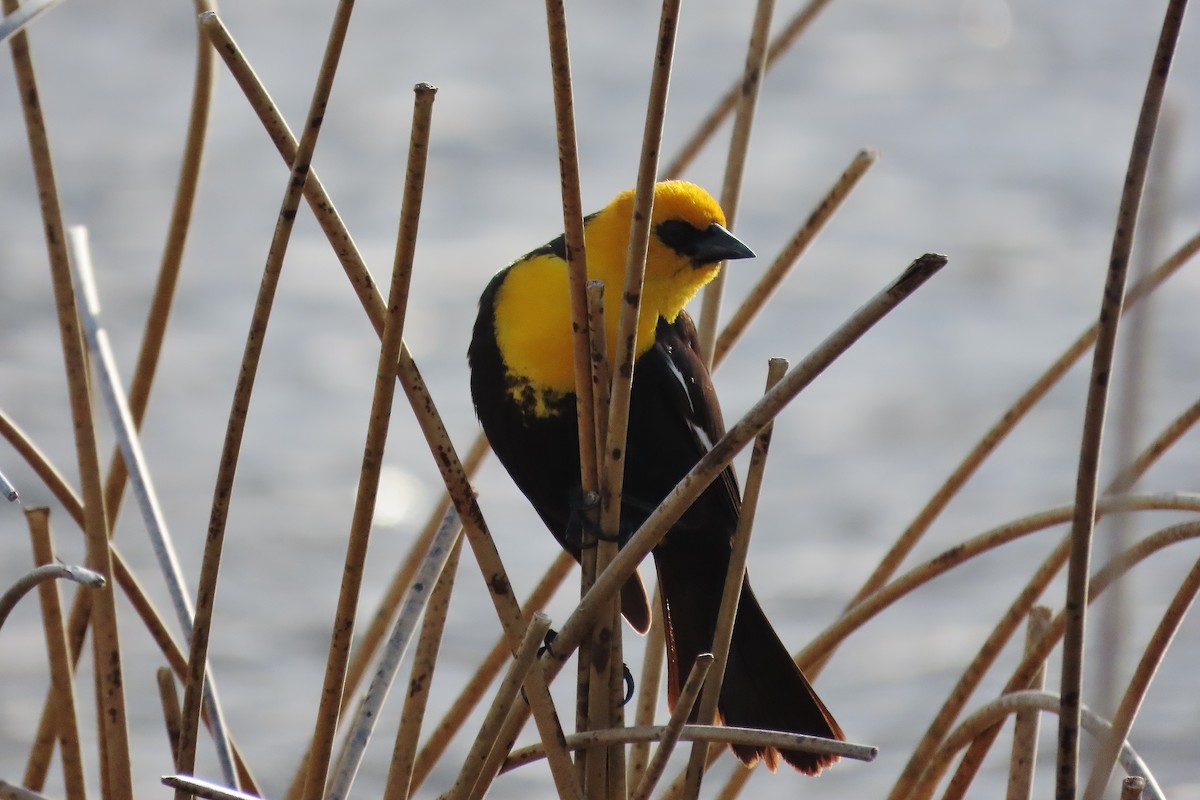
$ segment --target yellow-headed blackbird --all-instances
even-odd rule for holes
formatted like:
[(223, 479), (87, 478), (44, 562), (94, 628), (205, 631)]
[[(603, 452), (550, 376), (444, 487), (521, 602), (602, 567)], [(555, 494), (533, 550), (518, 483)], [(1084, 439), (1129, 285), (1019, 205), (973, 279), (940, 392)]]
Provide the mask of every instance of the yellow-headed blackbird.
[[(482, 295), (469, 352), (472, 396), (478, 416), (495, 453), (558, 541), (578, 558), (580, 554), (580, 471), (565, 241), (561, 236), (510, 264), (493, 278)], [(708, 370), (699, 355), (696, 328), (682, 306), (716, 275), (722, 261), (752, 257), (753, 252), (726, 229), (723, 211), (709, 194), (691, 183), (672, 181), (657, 184), (638, 329), (621, 513), (621, 536), (629, 536), (725, 431)], [(740, 492), (732, 469), (726, 468), (653, 550), (665, 610), (669, 698), (672, 705), (697, 655), (711, 651), (719, 605), (740, 508)], [(844, 735), (772, 629), (747, 581), (743, 585), (718, 712), (726, 725), (771, 729), (841, 739)], [(622, 288), (633, 203), (633, 191), (627, 191), (584, 221), (588, 277)], [(749, 765), (761, 758), (774, 770), (780, 756), (799, 771), (815, 774), (837, 757), (736, 745), (735, 754)], [(636, 573), (622, 589), (622, 615), (641, 633), (649, 627), (649, 603)], [(605, 304), (609, 352), (613, 354), (620, 303)]]

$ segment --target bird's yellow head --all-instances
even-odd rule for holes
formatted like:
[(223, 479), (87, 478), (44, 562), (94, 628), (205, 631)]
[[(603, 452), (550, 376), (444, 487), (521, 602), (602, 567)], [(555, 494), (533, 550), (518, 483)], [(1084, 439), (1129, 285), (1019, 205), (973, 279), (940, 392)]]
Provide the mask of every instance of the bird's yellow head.
[[(715, 199), (701, 187), (684, 181), (664, 181), (655, 185), (642, 303), (642, 316), (651, 323), (660, 316), (672, 322), (697, 291), (717, 275), (721, 261), (753, 257), (753, 252), (726, 230), (724, 213)], [(626, 190), (589, 220), (586, 231), (589, 275), (613, 287), (622, 286), (634, 205), (634, 190)]]

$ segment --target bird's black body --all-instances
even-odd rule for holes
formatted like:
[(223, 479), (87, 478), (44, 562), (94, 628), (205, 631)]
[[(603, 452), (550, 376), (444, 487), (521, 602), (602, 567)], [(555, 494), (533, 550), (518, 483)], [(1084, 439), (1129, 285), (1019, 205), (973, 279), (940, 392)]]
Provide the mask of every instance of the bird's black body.
[[(682, 310), (671, 322), (658, 317), (653, 343), (636, 360), (631, 398), (621, 517), (621, 537), (629, 537), (724, 433), (724, 425), (708, 371), (699, 353), (695, 326)], [(482, 295), (469, 353), (472, 395), (479, 419), (497, 456), (559, 542), (578, 558), (579, 449), (575, 396), (571, 391), (555, 395), (552, 413), (536, 413), (511, 390), (522, 383), (509, 372), (497, 341), (495, 301), (509, 271), (521, 266), (523, 258), (495, 276)], [(672, 704), (697, 655), (712, 651), (715, 627), (740, 509), (740, 492), (732, 469), (726, 468), (692, 505), (653, 551), (665, 612), (669, 694)], [(773, 729), (840, 739), (843, 735), (766, 619), (747, 580), (743, 587), (718, 709), (726, 725)], [(737, 757), (750, 764), (762, 757), (773, 769), (779, 756), (799, 770), (814, 774), (837, 758), (800, 752), (735, 746)], [(645, 630), (645, 592), (636, 576), (623, 588), (622, 611), (635, 628)], [(529, 255), (559, 255), (553, 242)]]

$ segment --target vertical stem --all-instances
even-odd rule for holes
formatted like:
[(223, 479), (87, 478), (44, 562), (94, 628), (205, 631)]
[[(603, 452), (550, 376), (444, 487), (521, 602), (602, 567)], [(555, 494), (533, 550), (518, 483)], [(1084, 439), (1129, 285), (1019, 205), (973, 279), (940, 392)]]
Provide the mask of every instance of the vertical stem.
[[(696, 719), (702, 724), (710, 724), (715, 717), (730, 650), (730, 644), (745, 575), (745, 566), (774, 423), (768, 423), (756, 437), (747, 474), (740, 514), (735, 532), (715, 629), (713, 645), (714, 662), (702, 692)], [(684, 798), (698, 798), (703, 773), (708, 760), (708, 742), (693, 742), (687, 769)], [(787, 359), (773, 358), (769, 361), (766, 390), (770, 391), (786, 374), (788, 366)]]
[[(600, 462), (601, 528), (605, 538), (615, 540), (619, 533), (629, 408), (636, 354), (635, 350), (646, 258), (648, 249), (655, 183), (677, 28), (680, 0), (664, 0), (661, 15), (637, 180), (616, 340), (616, 351), (610, 355), (614, 366), (606, 443)], [(619, 600), (613, 595), (606, 601), (610, 610), (599, 616), (594, 627), (593, 639), (601, 641), (620, 636), (621, 628), (613, 623), (619, 612)], [(603, 674), (593, 670), (592, 681), (602, 674), (602, 687), (612, 686), (608, 670), (615, 667), (607, 657)], [(589, 781), (589, 796), (611, 798), (606, 786), (593, 788)], [(590, 709), (593, 725), (597, 724), (597, 709), (593, 704)], [(610, 704), (604, 719), (612, 719), (616, 713)], [(606, 553), (598, 552), (598, 561), (604, 559)], [(597, 696), (593, 686), (592, 697)]]
[[(51, 695), (56, 698), (57, 711), (55, 715), (61, 749), (61, 757), (66, 797), (86, 800), (86, 790), (77, 721), (77, 713), (71, 656), (64, 625), (60, 595), (56, 581), (47, 581), (39, 585), (50, 672)], [(30, 531), (35, 565), (40, 566), (56, 563), (47, 507), (38, 507), (25, 510)]]
[(1099, 463), (1115, 345), (1125, 294), (1125, 287), (1138, 209), (1163, 96), (1187, 0), (1171, 0), (1168, 6), (1135, 133), (1121, 200), (1100, 313), (1082, 435), (1068, 566), (1065, 610), (1066, 616), (1060, 696), (1062, 704), (1059, 726), (1055, 800), (1074, 800), (1076, 794), (1084, 637), (1092, 538), (1094, 528)]
[[(1152, 351), (1152, 324), (1154, 304), (1147, 300), (1138, 309), (1126, 311), (1118, 371), (1121, 377), (1115, 400), (1113, 456), (1117, 465), (1129, 464), (1136, 455), (1150, 390), (1149, 376), (1155, 355)], [(1171, 173), (1177, 150), (1179, 118), (1168, 105), (1151, 152), (1145, 193), (1135, 242), (1133, 279), (1141, 281), (1161, 258), (1167, 239), (1170, 215)], [(1130, 580), (1115, 583), (1095, 610), (1097, 616), (1096, 678), (1090, 706), (1104, 716), (1111, 716), (1119, 699), (1121, 688), (1120, 672), (1129, 649), (1131, 622)], [(1101, 528), (1098, 540), (1101, 560), (1108, 560), (1129, 546), (1133, 536), (1131, 515), (1120, 514), (1109, 517)], [(1132, 491), (1134, 485), (1120, 487), (1121, 492)]]
[[(1031, 800), (1033, 780), (1039, 734), (1040, 714), (1037, 710), (1026, 710), (1015, 713), (1009, 780), (1006, 796), (1007, 800)], [(1038, 648), (1050, 625), (1051, 610), (1043, 606), (1036, 606), (1030, 610), (1025, 646), (1025, 654), (1033, 652)], [(1045, 672), (1043, 661), (1029, 685), (1029, 689), (1039, 691), (1044, 690)]]
[[(726, 217), (726, 227), (732, 230), (734, 226), (752, 125), (760, 87), (766, 66), (766, 58), (774, 0), (758, 0), (739, 91), (735, 120), (726, 163), (720, 203)], [(721, 300), (725, 281), (725, 271), (721, 269), (704, 290), (698, 327), (701, 354), (706, 366), (712, 367)]]
[(426, 167), (432, 110), (436, 89), (427, 83), (414, 86), (415, 97), (406, 178), (386, 317), (377, 367), (375, 385), (358, 489), (351, 526), (324, 683), (319, 706), (303, 796), (309, 800), (320, 800), (324, 790), (341, 705), (344, 682), (353, 637), (359, 595), (396, 388), (395, 367), (401, 348)]
[(179, 748), (179, 735), (181, 726), (180, 705), (178, 693), (174, 675), (170, 667), (160, 667), (156, 672), (156, 680), (159, 690), (160, 702), (163, 712), (165, 729), (172, 758), (172, 766), (177, 766), (176, 762)]
[[(593, 436), (593, 455), (604, 447), (610, 403), (611, 376), (608, 361), (604, 306), (604, 284), (599, 281), (588, 281), (586, 285), (587, 326), (590, 368), (589, 383), (592, 390), (593, 415), (588, 426), (581, 417), (579, 429)], [(607, 706), (606, 689), (593, 698), (592, 689), (594, 658), (593, 648), (581, 647), (577, 655), (578, 672), (576, 703), (577, 710), (576, 731), (584, 731), (594, 727), (591, 709), (594, 705), (602, 711)], [(604, 564), (600, 563), (600, 549), (594, 524), (583, 524), (580, 529), (581, 565), (580, 598), (584, 597), (594, 582), (597, 573), (611, 558), (611, 552), (605, 548)], [(583, 786), (588, 786), (589, 765), (592, 769), (605, 761), (603, 752), (597, 751), (593, 759), (591, 750), (584, 748), (576, 753), (576, 771)], [(600, 661), (607, 664), (607, 656), (600, 655)], [(606, 727), (601, 722), (597, 722), (597, 727)], [(597, 522), (592, 516), (590, 522)]]
[[(648, 726), (652, 724), (658, 704), (665, 651), (664, 624), (658, 587), (651, 601), (652, 621), (650, 629), (644, 641), (643, 664), (638, 686), (638, 695), (634, 726)], [(650, 743), (640, 740), (631, 745), (628, 760), (628, 782), (636, 786), (641, 782), (648, 764)]]
[(593, 428), (593, 382), (588, 358), (589, 348), (585, 286), (587, 279), (587, 267), (579, 171), (579, 163), (573, 106), (571, 68), (563, 0), (546, 0), (546, 5), (564, 221), (564, 239), (568, 269), (577, 412), (582, 488), (585, 494), (597, 491), (598, 483), (595, 439), (590, 433)]

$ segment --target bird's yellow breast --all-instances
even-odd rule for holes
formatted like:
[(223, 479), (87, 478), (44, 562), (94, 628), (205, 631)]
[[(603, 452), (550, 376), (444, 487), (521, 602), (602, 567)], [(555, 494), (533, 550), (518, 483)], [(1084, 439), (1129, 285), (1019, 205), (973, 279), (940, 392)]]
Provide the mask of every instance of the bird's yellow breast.
[(553, 413), (547, 403), (574, 390), (574, 380), (569, 289), (565, 263), (553, 256), (543, 255), (520, 261), (511, 266), (497, 293), (494, 306), (497, 343), (511, 381), (510, 391), (518, 400), (532, 392), (536, 415), (543, 416)]
[[(501, 283), (494, 301), (496, 339), (509, 379), (508, 390), (513, 399), (537, 416), (550, 416), (558, 413), (557, 402), (574, 393), (575, 387), (567, 263), (553, 255), (537, 255), (514, 263)], [(655, 326), (662, 312), (656, 291), (649, 286), (644, 291), (635, 346), (635, 358), (653, 346)], [(610, 287), (605, 306), (605, 323), (608, 354), (614, 353), (621, 304), (615, 300)], [(596, 271), (593, 260), (589, 258), (589, 278), (603, 279)], [(610, 276), (605, 287), (621, 286), (620, 276)]]

